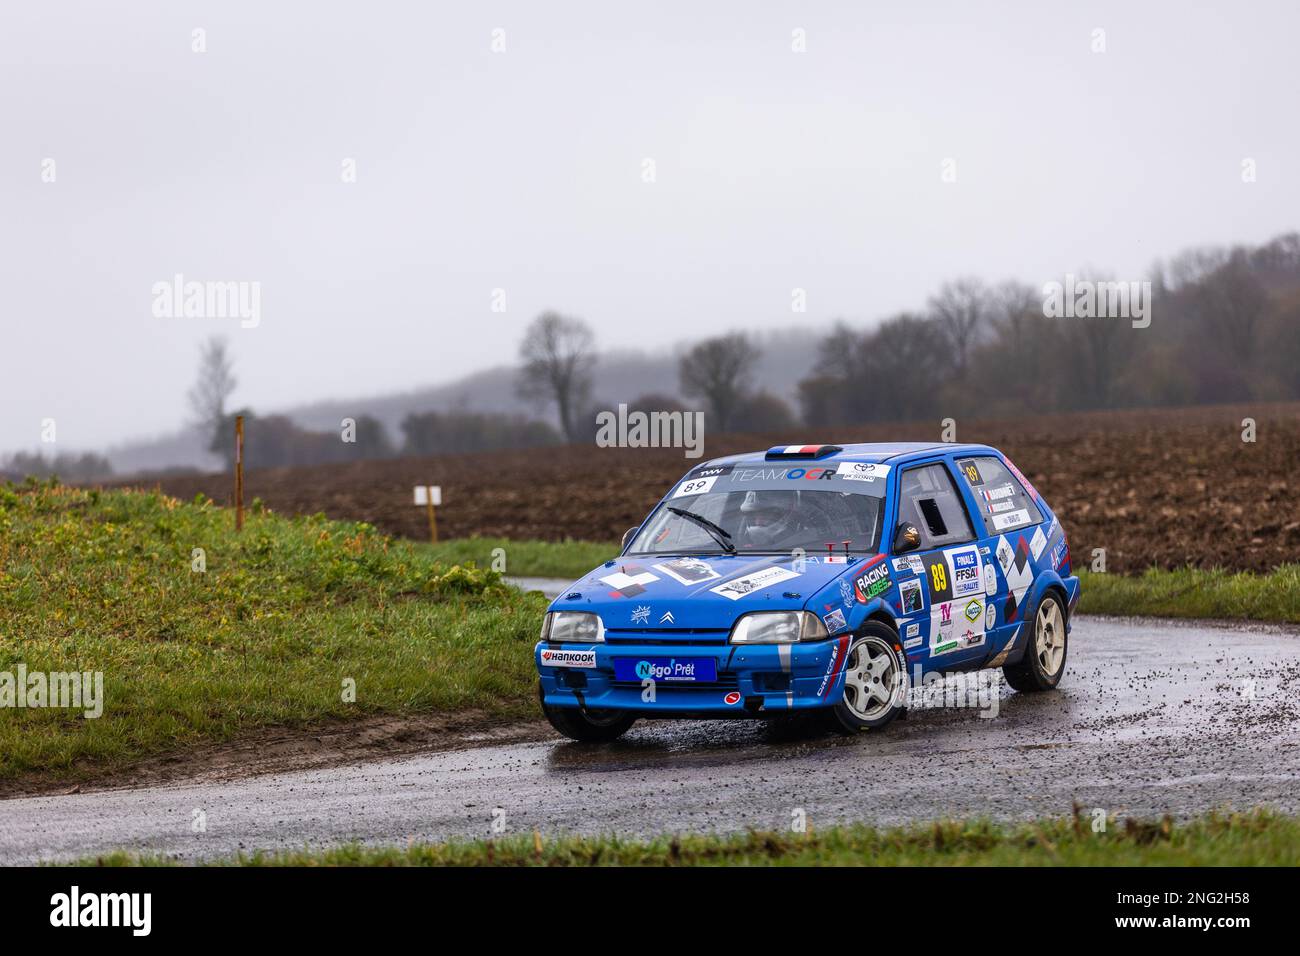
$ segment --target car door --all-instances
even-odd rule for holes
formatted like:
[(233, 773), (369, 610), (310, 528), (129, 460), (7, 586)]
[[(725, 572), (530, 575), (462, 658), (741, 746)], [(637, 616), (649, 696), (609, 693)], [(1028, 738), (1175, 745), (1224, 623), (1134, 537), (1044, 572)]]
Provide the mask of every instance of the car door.
[(1041, 511), (1019, 481), (998, 456), (987, 453), (956, 457), (954, 461), (978, 529), (980, 548), (985, 561), (986, 623), (989, 651), (997, 660), (1013, 639), (1019, 640), (1018, 631), (1023, 622), (1023, 602), (1033, 584), (1037, 542), (1034, 532), (1044, 519)]
[(984, 562), (966, 504), (947, 462), (939, 460), (905, 467), (898, 478), (897, 520), (915, 525), (920, 533), (920, 547), (911, 553), (893, 558), (896, 570), (906, 566), (920, 578), (920, 596), (926, 604), (916, 617), (925, 636), (926, 656), (915, 658), (924, 662), (924, 669), (957, 669), (977, 663), (987, 655)]

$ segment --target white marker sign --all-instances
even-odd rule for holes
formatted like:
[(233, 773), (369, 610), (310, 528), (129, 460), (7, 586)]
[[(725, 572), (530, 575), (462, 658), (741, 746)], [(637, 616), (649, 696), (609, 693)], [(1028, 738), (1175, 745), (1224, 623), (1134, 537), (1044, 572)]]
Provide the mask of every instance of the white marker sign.
[(442, 506), (441, 486), (416, 486), (414, 489), (414, 503), (418, 506), (425, 506), (431, 504), (437, 507)]

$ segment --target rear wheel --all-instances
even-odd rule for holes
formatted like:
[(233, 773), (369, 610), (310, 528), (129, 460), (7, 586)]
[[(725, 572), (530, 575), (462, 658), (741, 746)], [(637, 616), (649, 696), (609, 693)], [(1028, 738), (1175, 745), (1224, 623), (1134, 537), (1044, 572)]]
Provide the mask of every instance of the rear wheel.
[(885, 625), (873, 621), (866, 624), (850, 645), (845, 666), (845, 684), (842, 698), (831, 710), (835, 728), (847, 734), (881, 728), (903, 712), (905, 697), (905, 663), (896, 633)]
[(1048, 591), (1043, 596), (1036, 611), (1032, 636), (1021, 661), (1017, 664), (1004, 667), (1004, 674), (1009, 684), (1018, 691), (1031, 692), (1051, 690), (1057, 686), (1063, 674), (1067, 651), (1068, 637), (1066, 629), (1064, 608), (1060, 598), (1054, 591)]
[[(622, 736), (633, 724), (636, 718), (625, 711), (609, 709), (588, 709), (581, 707), (554, 707), (547, 705), (543, 698), (541, 706), (548, 721), (559, 733), (575, 741), (604, 743), (612, 741)], [(539, 683), (539, 698), (543, 695)]]

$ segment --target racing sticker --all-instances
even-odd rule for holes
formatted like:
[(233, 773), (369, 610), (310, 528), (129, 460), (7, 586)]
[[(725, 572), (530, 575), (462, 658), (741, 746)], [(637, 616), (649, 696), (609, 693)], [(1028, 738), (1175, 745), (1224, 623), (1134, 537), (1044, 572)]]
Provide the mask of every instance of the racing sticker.
[(786, 568), (772, 566), (754, 573), (740, 577), (709, 589), (713, 592), (732, 600), (737, 600), (763, 588), (800, 576), (797, 572)]
[(888, 590), (892, 584), (892, 580), (889, 575), (889, 568), (883, 555), (878, 555), (854, 581), (854, 590), (857, 601), (864, 604)]
[(739, 692), (734, 691), (727, 693), (724, 697), (724, 703), (728, 705), (735, 705), (741, 702), (741, 696)]
[(685, 557), (664, 563), (653, 565), (653, 568), (684, 585), (693, 585), (720, 578), (721, 574), (714, 569), (712, 565), (705, 561), (695, 558)]
[(837, 639), (835, 650), (830, 656), (827, 669), (824, 675), (823, 680), (818, 689), (818, 697), (825, 697), (834, 685), (834, 679), (845, 659), (850, 637), (845, 636)]
[(984, 592), (984, 584), (982, 570), (982, 563), (977, 546), (966, 547), (944, 551), (950, 574), (951, 597), (956, 598), (972, 596)]
[(1009, 483), (996, 488), (990, 489), (984, 489), (980, 492), (986, 501), (993, 502), (1003, 499), (1011, 498), (1014, 494), (1014, 489)]
[(984, 586), (985, 595), (991, 596), (995, 594), (997, 589), (997, 575), (994, 564), (990, 562), (983, 564)]
[(953, 597), (950, 572), (947, 561), (941, 552), (935, 552), (925, 557), (926, 575), (930, 597), (932, 607)]
[(672, 497), (675, 498), (701, 494), (709, 491), (716, 480), (717, 476), (691, 478), (684, 481), (680, 484)]
[(992, 522), (996, 530), (1008, 530), (1028, 523), (1031, 519), (1029, 512), (1023, 508), (1012, 512), (991, 515)]
[(633, 597), (645, 592), (645, 586), (660, 579), (655, 575), (642, 570), (638, 567), (628, 565), (623, 567), (618, 571), (598, 579), (613, 589), (610, 593), (610, 597)]
[(832, 634), (846, 626), (846, 620), (842, 609), (838, 608), (823, 616), (823, 620), (828, 630)]
[(873, 481), (887, 477), (891, 466), (886, 464), (855, 462), (841, 462), (835, 473), (837, 477), (852, 480)]
[(1030, 542), (1031, 553), (1035, 562), (1039, 559), (1047, 543), (1047, 537), (1044, 533), (1041, 524), (1035, 530)]
[(542, 666), (559, 667), (596, 668), (596, 650), (569, 650), (548, 648), (541, 651), (540, 658)]
[(1003, 460), (1008, 468), (1035, 500), (1039, 500), (1039, 494), (1035, 488), (1008, 457)]
[(920, 581), (917, 577), (900, 582), (899, 587), (903, 614), (909, 614), (920, 611), (924, 608), (924, 599), (922, 586)]
[(731, 473), (733, 466), (729, 465), (724, 465), (720, 466), (701, 466), (694, 469), (689, 473), (688, 478), (697, 478), (720, 477)]
[(901, 573), (912, 573), (918, 575), (924, 574), (925, 570), (925, 565), (919, 555), (913, 554), (893, 559), (892, 563), (895, 571)]
[(1006, 579), (1009, 593), (1004, 610), (1004, 621), (1009, 623), (1015, 620), (1026, 594), (1035, 579), (1026, 537), (1022, 534), (1016, 537), (1016, 545), (1012, 547), (1005, 535), (999, 537), (996, 549), (997, 558)]
[(996, 608), (994, 602), (989, 602), (986, 607), (985, 622), (985, 628), (987, 632), (994, 628), (996, 617)]
[(968, 483), (973, 486), (983, 485), (983, 478), (974, 459), (969, 459), (959, 462), (959, 466)]
[(982, 645), (985, 639), (986, 603), (981, 596), (964, 600), (959, 599), (932, 606), (931, 615), (930, 652), (931, 656), (938, 656)]

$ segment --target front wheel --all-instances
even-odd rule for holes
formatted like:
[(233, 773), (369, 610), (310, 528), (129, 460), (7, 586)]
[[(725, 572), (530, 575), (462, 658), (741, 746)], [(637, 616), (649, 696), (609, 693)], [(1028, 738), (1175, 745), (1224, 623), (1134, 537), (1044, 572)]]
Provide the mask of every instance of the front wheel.
[(1004, 667), (1004, 674), (1009, 684), (1017, 691), (1032, 692), (1051, 690), (1057, 686), (1063, 674), (1068, 642), (1063, 604), (1056, 592), (1048, 591), (1043, 596), (1037, 608), (1031, 645), (1026, 647), (1022, 660), (1017, 664)]
[(845, 669), (845, 684), (842, 699), (831, 708), (834, 727), (844, 733), (855, 733), (883, 727), (902, 713), (905, 699), (905, 662), (896, 635), (890, 628), (877, 622), (868, 622), (861, 633), (854, 637), (849, 649)]
[[(576, 741), (598, 743), (610, 742), (622, 736), (633, 725), (636, 717), (624, 711), (609, 709), (588, 709), (580, 707), (554, 707), (547, 705), (543, 699), (541, 705), (544, 713), (551, 726), (564, 736)], [(539, 683), (539, 699), (543, 693)]]

